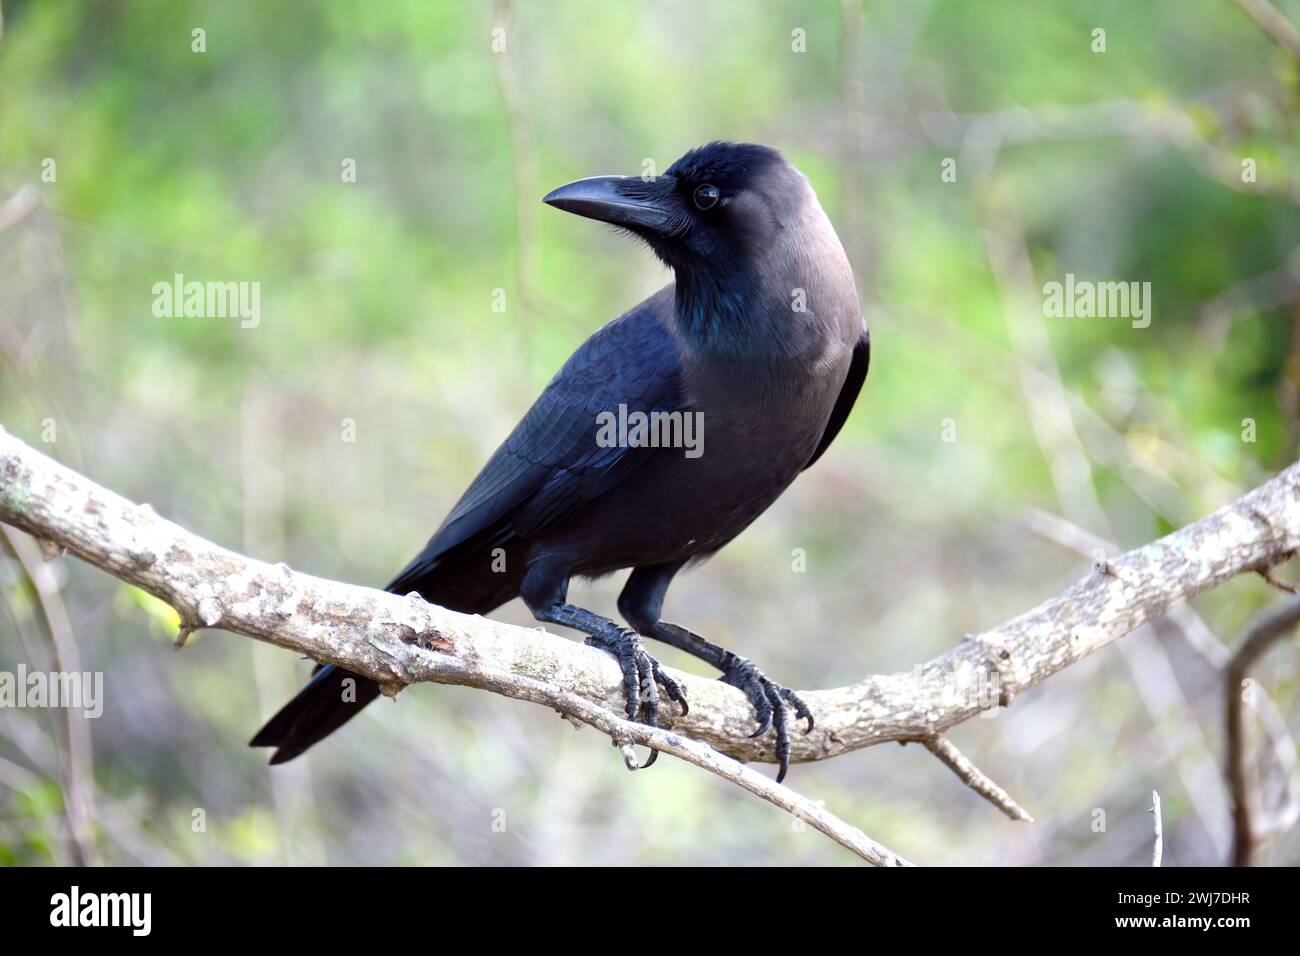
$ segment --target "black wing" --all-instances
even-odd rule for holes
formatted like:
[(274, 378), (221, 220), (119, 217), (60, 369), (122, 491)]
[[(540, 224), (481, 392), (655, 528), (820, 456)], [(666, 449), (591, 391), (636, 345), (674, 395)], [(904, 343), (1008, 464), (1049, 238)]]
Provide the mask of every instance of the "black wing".
[(816, 462), (829, 446), (843, 426), (851, 411), (868, 373), (870, 349), (869, 332), (864, 321), (859, 339), (854, 348), (848, 373), (824, 430), (822, 437), (816, 449), (806, 465), (805, 470)]
[(587, 502), (621, 482), (644, 461), (651, 448), (602, 447), (597, 443), (598, 417), (603, 411), (618, 415), (621, 404), (629, 411), (683, 411), (677, 348), (660, 318), (666, 301), (662, 292), (600, 329), (575, 352), (478, 475), (423, 550), (387, 588), (401, 594), (415, 589), (419, 580), (456, 555), (532, 535), (571, 514)]

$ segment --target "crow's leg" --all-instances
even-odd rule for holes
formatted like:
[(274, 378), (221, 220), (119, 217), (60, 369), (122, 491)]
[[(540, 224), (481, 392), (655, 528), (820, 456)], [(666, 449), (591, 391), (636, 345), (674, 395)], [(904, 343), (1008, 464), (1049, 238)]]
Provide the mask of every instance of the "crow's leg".
[(635, 569), (620, 596), (618, 604), (620, 613), (640, 634), (657, 639), (699, 658), (722, 672), (721, 680), (743, 691), (755, 709), (759, 725), (752, 737), (758, 737), (774, 727), (776, 738), (776, 753), (779, 765), (777, 781), (782, 781), (788, 771), (790, 751), (787, 705), (794, 710), (796, 719), (806, 721), (805, 734), (814, 728), (814, 720), (805, 702), (792, 691), (770, 680), (751, 662), (683, 627), (660, 619), (663, 601), (669, 582), (684, 563), (677, 563)]
[[(621, 626), (607, 618), (566, 602), (568, 575), (565, 569), (549, 562), (539, 562), (532, 565), (524, 579), (521, 596), (537, 620), (572, 628), (588, 635), (586, 644), (605, 650), (616, 658), (623, 672), (627, 717), (657, 727), (660, 700), (658, 687), (662, 687), (666, 697), (680, 705), (683, 714), (688, 712), (686, 696), (679, 684), (665, 673), (658, 662), (647, 653), (636, 631)], [(653, 749), (645, 766), (651, 766), (659, 753)]]
[(721, 681), (742, 690), (754, 707), (759, 727), (750, 737), (759, 737), (774, 727), (776, 739), (776, 754), (779, 766), (776, 782), (781, 782), (788, 772), (790, 758), (789, 717), (786, 705), (794, 710), (796, 719), (805, 721), (805, 734), (814, 728), (814, 719), (805, 702), (793, 691), (770, 680), (751, 661), (705, 639), (699, 635), (677, 624), (660, 620), (653, 624), (648, 634), (707, 662), (722, 672)]

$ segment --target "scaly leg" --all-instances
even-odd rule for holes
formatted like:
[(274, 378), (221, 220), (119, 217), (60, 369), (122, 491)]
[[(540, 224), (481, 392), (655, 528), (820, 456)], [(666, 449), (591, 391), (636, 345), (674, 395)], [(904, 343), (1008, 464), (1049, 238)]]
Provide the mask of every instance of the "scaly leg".
[(619, 598), (619, 612), (643, 635), (655, 638), (699, 658), (722, 672), (722, 681), (743, 691), (755, 709), (759, 725), (752, 737), (758, 737), (774, 727), (776, 738), (776, 754), (779, 765), (777, 781), (781, 783), (788, 771), (790, 754), (788, 704), (794, 711), (797, 719), (806, 721), (805, 734), (813, 729), (815, 722), (805, 702), (792, 691), (770, 680), (751, 662), (683, 627), (660, 619), (663, 598), (669, 583), (682, 563), (635, 569)]
[[(659, 686), (669, 699), (679, 704), (683, 715), (689, 710), (685, 694), (679, 684), (665, 673), (658, 661), (649, 655), (636, 631), (620, 626), (610, 619), (565, 602), (568, 578), (553, 567), (535, 565), (526, 576), (522, 596), (537, 620), (572, 628), (588, 635), (586, 643), (606, 651), (615, 657), (623, 672), (626, 713), (629, 719), (657, 727), (660, 702)], [(657, 759), (658, 751), (652, 749), (650, 758), (644, 766), (649, 767)]]

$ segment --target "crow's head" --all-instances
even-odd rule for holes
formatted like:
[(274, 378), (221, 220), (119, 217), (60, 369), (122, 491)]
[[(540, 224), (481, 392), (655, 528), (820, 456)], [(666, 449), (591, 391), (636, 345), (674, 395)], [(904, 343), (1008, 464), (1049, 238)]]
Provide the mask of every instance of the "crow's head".
[(782, 230), (796, 226), (813, 194), (805, 179), (775, 150), (762, 145), (715, 142), (689, 151), (659, 176), (606, 176), (581, 179), (550, 192), (542, 201), (563, 210), (615, 225), (644, 239), (659, 257), (679, 272), (706, 264), (713, 268), (729, 263), (757, 262)]

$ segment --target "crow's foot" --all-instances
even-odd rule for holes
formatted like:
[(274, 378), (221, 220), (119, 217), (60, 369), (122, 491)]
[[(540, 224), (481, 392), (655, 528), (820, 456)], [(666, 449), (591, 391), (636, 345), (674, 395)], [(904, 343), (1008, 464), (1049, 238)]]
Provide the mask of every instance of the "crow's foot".
[[(657, 728), (660, 699), (659, 688), (662, 687), (665, 696), (680, 705), (682, 716), (690, 712), (685, 693), (679, 684), (665, 673), (658, 661), (647, 653), (638, 634), (633, 629), (613, 628), (609, 633), (587, 637), (586, 644), (606, 651), (615, 657), (623, 672), (627, 716), (631, 720), (637, 720)], [(652, 749), (649, 758), (643, 767), (650, 767), (657, 759), (658, 751)]]
[(770, 680), (749, 660), (729, 653), (720, 680), (743, 691), (754, 707), (760, 727), (750, 737), (760, 736), (775, 726), (776, 740), (776, 754), (779, 762), (778, 783), (784, 779), (788, 770), (790, 757), (789, 724), (787, 705), (795, 711), (796, 720), (806, 720), (805, 734), (814, 728), (814, 721), (809, 709), (802, 699), (791, 690)]

